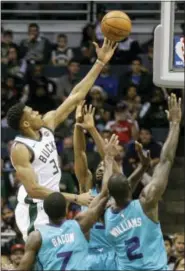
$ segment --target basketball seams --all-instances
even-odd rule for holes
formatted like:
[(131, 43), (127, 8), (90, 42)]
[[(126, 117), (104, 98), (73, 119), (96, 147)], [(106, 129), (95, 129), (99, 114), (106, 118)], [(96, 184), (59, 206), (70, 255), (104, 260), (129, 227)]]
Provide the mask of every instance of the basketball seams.
[(129, 18), (117, 17), (112, 17), (106, 18), (106, 17), (101, 21), (104, 22), (105, 20), (114, 19), (120, 19), (125, 20), (129, 22), (130, 22), (131, 25), (131, 22)]
[(126, 13), (118, 11), (111, 11), (105, 15), (101, 22), (101, 29), (104, 35), (105, 36), (109, 39), (111, 40), (120, 41), (129, 36), (132, 27), (132, 23), (130, 19), (127, 15)]
[(120, 31), (124, 31), (125, 32), (130, 33), (130, 31), (119, 28), (111, 25), (106, 22), (103, 23), (105, 24), (110, 27), (111, 27)]

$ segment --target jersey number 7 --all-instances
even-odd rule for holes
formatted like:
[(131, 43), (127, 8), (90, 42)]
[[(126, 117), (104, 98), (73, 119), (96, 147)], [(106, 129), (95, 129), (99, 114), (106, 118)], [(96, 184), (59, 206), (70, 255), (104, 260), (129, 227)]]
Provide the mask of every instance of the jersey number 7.
[(65, 252), (59, 253), (57, 254), (57, 258), (63, 258), (63, 262), (61, 268), (62, 271), (65, 270), (67, 269), (65, 269), (68, 263), (73, 252), (71, 251), (67, 251), (69, 252)]

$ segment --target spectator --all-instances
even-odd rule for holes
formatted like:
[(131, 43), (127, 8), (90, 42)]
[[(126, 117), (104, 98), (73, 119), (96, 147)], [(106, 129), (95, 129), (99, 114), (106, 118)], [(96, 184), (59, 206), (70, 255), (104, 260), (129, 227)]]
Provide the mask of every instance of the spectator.
[(14, 78), (10, 77), (7, 77), (6, 82), (1, 84), (1, 117), (2, 119), (5, 118), (7, 112), (10, 107), (15, 104), (18, 100), (18, 92), (15, 86), (15, 82)]
[(174, 242), (175, 256), (178, 258), (184, 257), (184, 233), (178, 233), (176, 234), (175, 235)]
[[(150, 128), (145, 127), (141, 127), (139, 134), (139, 138), (138, 140), (143, 146), (144, 151), (149, 150), (150, 152), (151, 159), (150, 168), (147, 173), (145, 173), (142, 180), (137, 187), (133, 195), (135, 199), (139, 196), (141, 191), (145, 185), (149, 183), (151, 179), (151, 175), (155, 166), (156, 166), (159, 161), (161, 149), (161, 145), (155, 141), (152, 137), (152, 133)], [(128, 145), (124, 164), (124, 172), (126, 176), (129, 176), (135, 170), (138, 165), (139, 161), (139, 158), (135, 149), (135, 144), (132, 140)]]
[(112, 135), (111, 131), (107, 130), (103, 130), (101, 133), (101, 135), (104, 140), (107, 139), (109, 141)]
[(113, 100), (117, 100), (118, 90), (118, 79), (114, 76), (111, 73), (110, 66), (111, 65), (107, 64), (103, 67), (102, 71), (99, 76), (95, 82), (95, 85), (101, 86), (107, 94), (109, 99), (115, 101)]
[(27, 67), (27, 63), (23, 60), (24, 61), (20, 61), (18, 58), (18, 52), (16, 47), (10, 47), (8, 51), (8, 56), (7, 71), (8, 75), (9, 75), (19, 78), (23, 78), (23, 77), (26, 72)]
[[(40, 102), (42, 98), (48, 98), (44, 101), (48, 103), (44, 105), (40, 104), (41, 108), (42, 106), (54, 109), (55, 107), (55, 101), (54, 101), (56, 94), (56, 84), (51, 80), (50, 80), (44, 75), (43, 70), (43, 65), (39, 64), (36, 64), (33, 69), (28, 76), (27, 82), (28, 82), (24, 87), (23, 94), (21, 98), (21, 102), (33, 104), (34, 104), (34, 99), (36, 99), (36, 101), (39, 96), (38, 103), (37, 102), (35, 103), (39, 105)], [(50, 101), (49, 103), (49, 99), (51, 99)]]
[(121, 172), (123, 172), (123, 166), (125, 154), (125, 147), (123, 145), (119, 145), (118, 148), (119, 152), (117, 156), (116, 155), (115, 159), (117, 163), (120, 168)]
[(176, 263), (174, 267), (174, 271), (182, 271), (180, 270), (184, 271), (185, 269), (185, 265), (184, 256), (183, 258), (179, 258)]
[(49, 61), (50, 60), (51, 46), (49, 42), (46, 38), (40, 36), (39, 27), (36, 23), (31, 23), (28, 28), (28, 38), (22, 41), (20, 45), (20, 48), (21, 58), (24, 58), (29, 63), (34, 64), (38, 62), (42, 63), (43, 64), (47, 64)]
[(62, 164), (62, 168), (63, 172), (61, 181), (60, 186), (61, 191), (70, 193), (74, 193), (77, 192), (77, 181), (76, 177), (74, 173), (74, 155), (73, 144), (73, 140), (72, 136), (67, 136), (69, 137), (64, 138), (63, 145), (63, 151), (61, 157)]
[(67, 66), (69, 62), (73, 57), (73, 53), (72, 49), (68, 47), (68, 41), (67, 36), (63, 34), (59, 34), (57, 37), (57, 46), (56, 50), (52, 51), (52, 64), (56, 66)]
[(107, 130), (109, 130), (117, 134), (119, 138), (120, 143), (122, 144), (126, 144), (132, 139), (137, 139), (137, 129), (135, 123), (130, 119), (129, 114), (128, 108), (126, 104), (125, 103), (121, 103), (119, 104), (118, 104), (115, 110), (115, 120), (113, 121), (108, 122), (105, 128)]
[(1, 231), (3, 232), (8, 231), (12, 231), (14, 229), (15, 223), (14, 214), (12, 209), (6, 205), (5, 205), (2, 210), (1, 212), (2, 216), (3, 224), (3, 228), (1, 224)]
[(126, 65), (128, 65), (133, 60), (134, 60), (141, 51), (138, 41), (134, 40), (133, 38), (129, 36), (118, 44), (117, 58), (118, 60), (117, 64)]
[(126, 89), (132, 84), (136, 85), (138, 90), (138, 95), (141, 96), (142, 100), (142, 102), (149, 101), (151, 97), (152, 93), (153, 84), (152, 81), (152, 76), (142, 70), (142, 63), (140, 58), (136, 58), (132, 61), (131, 70), (132, 71), (129, 71), (125, 74), (121, 75), (119, 85), (119, 91), (120, 97), (124, 97), (126, 93)]
[(101, 30), (101, 22), (105, 14), (105, 11), (103, 7), (102, 9), (97, 12), (97, 19), (95, 27), (95, 31), (96, 39), (101, 46), (102, 43), (104, 38), (103, 34)]
[(22, 244), (14, 244), (11, 248), (11, 250), (10, 259), (15, 269), (16, 268), (19, 266), (19, 265), (21, 261), (24, 254), (24, 245)]
[(91, 24), (86, 25), (83, 29), (82, 36), (81, 44), (81, 47), (85, 47), (84, 46), (88, 48), (89, 48), (90, 45), (92, 45), (92, 42), (95, 41), (96, 37), (95, 36), (95, 29), (93, 25)]
[(8, 62), (8, 52), (10, 47), (18, 48), (16, 47), (18, 46), (14, 43), (13, 42), (13, 32), (11, 30), (7, 30), (3, 32), (3, 41), (1, 43), (1, 62), (5, 64), (9, 63)]
[(89, 65), (95, 62), (96, 57), (94, 53), (94, 47), (92, 43), (88, 43), (90, 44), (87, 44), (82, 47), (81, 48), (80, 64), (87, 65)]
[(172, 248), (173, 244), (172, 240), (169, 236), (165, 235), (163, 236), (166, 250), (168, 261), (168, 270), (172, 270), (174, 269), (175, 261), (176, 263), (176, 258), (177, 257), (173, 256), (172, 252)]
[(144, 69), (145, 67), (146, 71), (148, 71), (151, 75), (153, 72), (153, 43), (149, 43), (148, 46), (148, 50), (146, 54), (141, 54), (140, 56), (143, 66)]
[(127, 90), (127, 93), (124, 99), (125, 102), (128, 106), (129, 111), (131, 114), (133, 119), (136, 119), (141, 108), (141, 100), (140, 96), (137, 95), (137, 87), (133, 84), (129, 86)]
[(168, 122), (166, 116), (165, 110), (167, 109), (167, 102), (163, 92), (161, 88), (155, 87), (152, 94), (151, 103), (150, 102), (148, 108), (146, 111), (144, 116), (141, 116), (142, 115), (142, 111), (140, 117), (141, 117), (141, 122), (144, 122), (147, 126), (147, 124), (152, 123), (153, 125), (153, 127), (168, 127)]
[(110, 105), (108, 103), (107, 99), (107, 95), (103, 89), (104, 88), (102, 88), (98, 86), (93, 86), (91, 90), (89, 95), (90, 97), (89, 102), (96, 108), (95, 115), (95, 119), (97, 127), (100, 131), (104, 130), (105, 126), (110, 119), (111, 119), (111, 112), (113, 111), (113, 107)]
[(78, 61), (74, 59), (73, 59), (69, 62), (68, 67), (68, 74), (63, 75), (58, 81), (57, 90), (57, 97), (63, 102), (69, 95), (74, 86), (78, 83), (80, 78), (79, 77), (80, 66)]

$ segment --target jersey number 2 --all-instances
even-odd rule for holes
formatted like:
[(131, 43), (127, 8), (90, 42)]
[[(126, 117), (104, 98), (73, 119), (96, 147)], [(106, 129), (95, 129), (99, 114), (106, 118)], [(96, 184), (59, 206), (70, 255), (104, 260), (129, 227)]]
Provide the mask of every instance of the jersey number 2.
[(127, 256), (130, 261), (138, 259), (143, 258), (143, 254), (141, 253), (134, 253), (135, 250), (139, 248), (140, 248), (140, 241), (138, 237), (134, 237), (130, 239), (126, 241), (125, 241)]
[(63, 262), (61, 267), (61, 271), (65, 270), (67, 269), (65, 269), (68, 263), (73, 252), (71, 251), (67, 252), (59, 253), (57, 255), (57, 258), (63, 258)]
[(52, 163), (53, 167), (54, 171), (53, 170), (53, 175), (57, 174), (59, 171), (59, 170), (56, 163), (54, 159), (53, 158), (50, 162), (51, 165)]

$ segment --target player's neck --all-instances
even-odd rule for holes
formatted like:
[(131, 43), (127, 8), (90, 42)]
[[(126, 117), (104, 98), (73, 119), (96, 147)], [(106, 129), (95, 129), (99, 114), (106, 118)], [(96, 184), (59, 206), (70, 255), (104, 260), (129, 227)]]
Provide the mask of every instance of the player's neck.
[(116, 208), (121, 210), (126, 208), (128, 206), (132, 199), (131, 198), (127, 198), (129, 199), (126, 199), (122, 202), (116, 202), (116, 207), (115, 205)]
[(34, 140), (40, 140), (41, 136), (41, 133), (39, 131), (35, 131), (31, 129), (27, 129), (29, 130), (23, 131), (23, 135), (26, 137), (30, 138)]

